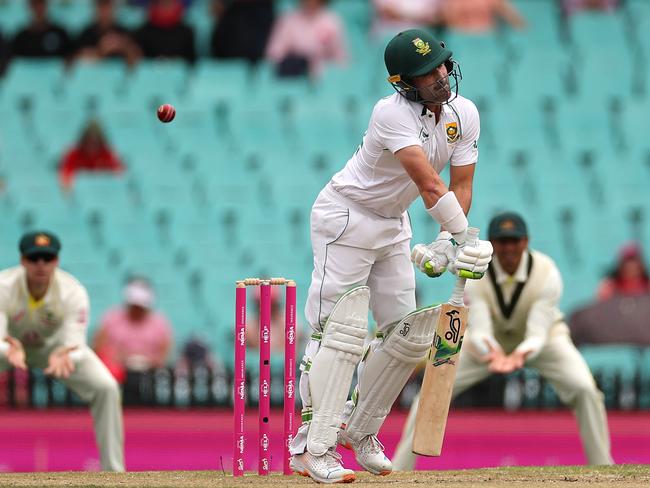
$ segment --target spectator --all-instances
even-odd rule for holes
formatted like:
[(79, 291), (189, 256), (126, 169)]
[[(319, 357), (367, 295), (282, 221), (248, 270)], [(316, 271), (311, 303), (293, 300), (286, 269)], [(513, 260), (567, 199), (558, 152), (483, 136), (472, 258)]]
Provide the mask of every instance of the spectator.
[(122, 57), (130, 65), (135, 64), (142, 54), (138, 46), (132, 38), (126, 28), (116, 23), (114, 16), (114, 0), (95, 0), (95, 20), (83, 30), (77, 41), (76, 57), (82, 59), (97, 60), (109, 57)]
[(440, 5), (443, 0), (412, 0), (408, 2), (401, 0), (373, 0), (375, 15), (372, 30), (374, 35), (378, 37), (393, 35), (401, 31), (414, 27), (425, 28), (433, 26), (439, 23), (440, 19)]
[(65, 58), (70, 54), (71, 44), (69, 37), (65, 30), (60, 26), (53, 23), (49, 20), (47, 10), (48, 6), (46, 0), (30, 0), (29, 3), (32, 18), (28, 26), (18, 32), (12, 42), (11, 51), (13, 56), (22, 57), (44, 58), (53, 57)]
[(180, 58), (190, 63), (194, 62), (196, 58), (193, 29), (183, 22), (184, 6), (180, 0), (151, 0), (148, 11), (149, 15), (147, 22), (135, 32), (135, 37), (146, 58)]
[(619, 0), (562, 0), (562, 10), (564, 15), (568, 16), (581, 11), (587, 11), (589, 10), (594, 11), (613, 12), (619, 6)]
[(159, 312), (154, 311), (154, 292), (148, 281), (142, 278), (134, 278), (129, 281), (124, 289), (124, 305), (107, 311), (101, 319), (100, 328), (95, 338), (94, 347), (100, 357), (107, 363), (113, 366), (113, 371), (145, 371), (149, 369), (162, 367), (166, 364), (172, 345), (172, 329), (164, 315)]
[(599, 301), (604, 301), (609, 299), (615, 295), (634, 296), (650, 293), (650, 281), (647, 269), (643, 260), (641, 248), (635, 243), (624, 245), (619, 252), (618, 262), (612, 273), (600, 283), (597, 293), (597, 297)]
[(587, 344), (629, 344), (646, 347), (650, 347), (650, 293), (645, 293), (632, 296), (619, 294), (613, 296), (607, 300), (593, 303), (577, 310), (571, 315), (569, 322), (572, 338), (575, 344), (579, 346)]
[[(0, 373), (12, 367), (22, 370), (30, 368), (42, 368), (45, 374), (62, 382), (90, 405), (103, 470), (124, 471), (124, 440), (120, 391), (116, 382), (94, 352), (87, 346), (86, 339), (89, 305), (88, 293), (78, 280), (68, 273), (58, 268), (61, 243), (57, 236), (49, 232), (39, 231), (24, 234), (19, 243), (20, 265), (0, 271)], [(55, 450), (62, 454), (61, 449)]]
[(213, 0), (213, 14), (216, 20), (211, 39), (211, 55), (216, 58), (234, 58), (245, 59), (253, 63), (263, 58), (271, 31), (274, 19), (273, 0)]
[(347, 58), (341, 19), (334, 13), (325, 7), (327, 0), (301, 0), (298, 8), (281, 16), (275, 23), (267, 49), (267, 58), (276, 64), (276, 71), (279, 76), (300, 76), (308, 73), (313, 77), (317, 77), (323, 69), (326, 61), (335, 61), (343, 65)]
[(95, 121), (90, 121), (82, 133), (78, 144), (67, 152), (62, 159), (59, 169), (59, 175), (60, 181), (64, 189), (70, 189), (73, 183), (74, 176), (79, 170), (90, 171), (105, 171), (119, 173), (123, 171), (124, 167), (118, 157), (111, 149), (99, 124)]
[(454, 30), (466, 33), (475, 34), (481, 34), (494, 30), (497, 20), (500, 18), (506, 21), (509, 25), (518, 29), (523, 29), (526, 25), (525, 21), (509, 0), (445, 0), (442, 6), (442, 19), (446, 26)]

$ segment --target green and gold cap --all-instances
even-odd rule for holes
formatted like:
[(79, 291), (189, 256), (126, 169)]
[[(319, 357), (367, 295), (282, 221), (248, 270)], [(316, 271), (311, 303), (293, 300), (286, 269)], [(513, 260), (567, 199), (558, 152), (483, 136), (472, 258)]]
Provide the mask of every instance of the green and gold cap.
[(34, 231), (24, 234), (20, 240), (19, 247), (21, 255), (27, 257), (35, 255), (47, 255), (58, 256), (61, 247), (61, 243), (57, 236), (50, 232), (44, 231)]
[(491, 240), (505, 238), (512, 238), (519, 239), (528, 237), (528, 233), (526, 224), (522, 216), (514, 212), (505, 212), (495, 216), (489, 223), (488, 232), (488, 239)]
[(450, 59), (452, 55), (452, 51), (446, 48), (444, 44), (433, 37), (428, 31), (420, 29), (411, 29), (399, 33), (389, 42), (385, 50), (384, 59), (389, 75), (410, 78), (427, 74), (435, 68)]

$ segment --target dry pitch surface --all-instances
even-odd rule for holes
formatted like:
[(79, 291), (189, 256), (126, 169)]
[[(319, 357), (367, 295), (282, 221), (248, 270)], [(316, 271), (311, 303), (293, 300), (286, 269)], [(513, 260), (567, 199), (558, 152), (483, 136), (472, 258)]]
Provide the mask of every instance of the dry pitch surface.
[[(457, 471), (428, 471), (395, 473), (386, 477), (377, 477), (364, 473), (358, 473), (357, 482), (346, 486), (366, 486), (396, 488), (414, 487), (412, 485), (457, 488), (475, 488), (510, 487), (578, 488), (585, 487), (595, 488), (605, 486), (620, 487), (650, 487), (650, 466), (640, 465), (621, 465), (608, 467), (533, 467), (497, 468)], [(296, 475), (288, 477), (277, 474), (264, 478), (253, 474), (237, 479), (218, 471), (163, 472), (105, 473), (70, 472), (54, 473), (0, 473), (0, 486), (23, 487), (118, 487), (122, 488), (173, 487), (243, 487), (260, 488), (286, 486), (318, 486), (310, 480)]]

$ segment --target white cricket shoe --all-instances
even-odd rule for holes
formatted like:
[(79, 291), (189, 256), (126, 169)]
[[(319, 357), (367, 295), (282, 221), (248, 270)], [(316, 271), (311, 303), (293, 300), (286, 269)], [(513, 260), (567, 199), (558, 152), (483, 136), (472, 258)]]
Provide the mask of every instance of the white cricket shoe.
[(324, 454), (320, 456), (315, 456), (307, 452), (302, 454), (292, 455), (290, 462), (290, 466), (293, 471), (300, 475), (310, 477), (315, 481), (322, 483), (349, 483), (355, 481), (355, 473), (351, 470), (343, 467), (341, 461), (341, 456), (332, 448)]
[(384, 447), (375, 435), (369, 435), (356, 442), (351, 440), (342, 429), (339, 433), (339, 444), (354, 451), (357, 463), (367, 471), (373, 474), (383, 476), (391, 474), (393, 469), (391, 461), (384, 455)]

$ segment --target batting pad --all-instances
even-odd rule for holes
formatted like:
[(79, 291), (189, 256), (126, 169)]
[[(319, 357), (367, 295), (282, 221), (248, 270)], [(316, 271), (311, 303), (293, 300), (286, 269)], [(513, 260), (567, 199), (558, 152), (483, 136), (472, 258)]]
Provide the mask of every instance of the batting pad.
[(358, 441), (368, 435), (376, 435), (389, 412), (394, 402), (418, 363), (424, 360), (432, 344), (438, 316), (440, 311), (440, 306), (431, 306), (414, 311), (402, 319), (379, 346), (368, 354), (359, 370), (356, 405), (347, 423), (346, 434), (352, 441)]
[(307, 438), (307, 450), (314, 455), (322, 455), (330, 448), (336, 445), (338, 432), (341, 424), (343, 408), (347, 399), (355, 368), (362, 356), (365, 336), (367, 335), (369, 301), (370, 295), (368, 286), (360, 286), (343, 295), (336, 304), (326, 323), (320, 348), (314, 357), (309, 372), (309, 388), (312, 402), (313, 414)]

